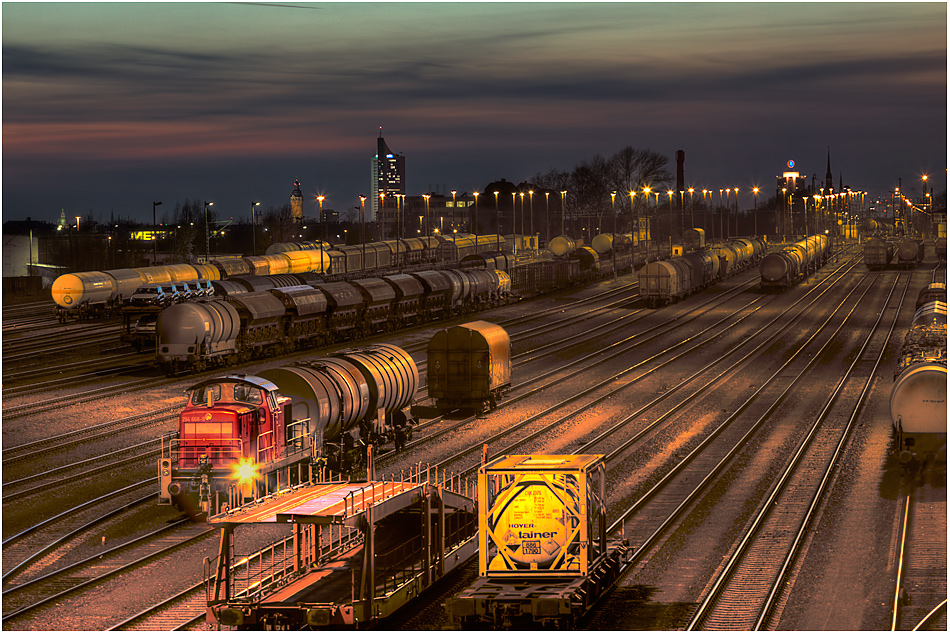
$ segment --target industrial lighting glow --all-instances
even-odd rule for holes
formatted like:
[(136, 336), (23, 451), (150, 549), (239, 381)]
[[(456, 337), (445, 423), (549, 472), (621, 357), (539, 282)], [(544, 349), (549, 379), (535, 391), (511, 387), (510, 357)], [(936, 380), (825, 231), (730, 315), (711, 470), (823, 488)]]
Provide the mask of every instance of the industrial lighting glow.
[(244, 483), (256, 480), (259, 476), (258, 469), (261, 466), (248, 459), (244, 459), (234, 465), (232, 478)]

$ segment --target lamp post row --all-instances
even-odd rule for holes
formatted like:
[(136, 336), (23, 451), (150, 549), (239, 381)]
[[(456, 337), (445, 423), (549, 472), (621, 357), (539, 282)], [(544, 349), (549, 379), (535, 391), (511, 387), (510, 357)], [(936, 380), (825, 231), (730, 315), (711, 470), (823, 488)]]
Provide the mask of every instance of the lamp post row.
[[(720, 209), (723, 209), (723, 192), (726, 196), (726, 226), (723, 228), (723, 220), (721, 212), (719, 232), (721, 238), (734, 229), (738, 234), (738, 199), (739, 187), (730, 189), (735, 195), (733, 206), (729, 207), (730, 188), (720, 189)], [(525, 224), (524, 194), (529, 193), (529, 228), (533, 236), (533, 189), (526, 192), (512, 192), (513, 213), (517, 213), (517, 195), (521, 196), (521, 233), (524, 234)], [(206, 260), (210, 261), (210, 226), (207, 207), (214, 206), (214, 201), (204, 201), (205, 228), (206, 246), (205, 250)], [(402, 219), (405, 209), (405, 194), (397, 194), (396, 222), (400, 225), (397, 229), (397, 239), (402, 237)], [(693, 210), (693, 195), (696, 190), (692, 187), (685, 191), (680, 191), (680, 213), (685, 216), (683, 197), (688, 190), (689, 196), (690, 225), (696, 225)], [(256, 256), (256, 207), (260, 206), (260, 201), (251, 201), (252, 236), (252, 254)], [(478, 235), (478, 192), (473, 192), (474, 200), (473, 217), (470, 221), (477, 245)], [(424, 194), (426, 235), (431, 234), (430, 195)], [(550, 240), (550, 210), (549, 199), (550, 191), (545, 191), (545, 232)], [(361, 242), (365, 243), (365, 196), (360, 195)], [(565, 233), (565, 211), (567, 190), (560, 190), (561, 204), (561, 235)], [(753, 215), (755, 235), (758, 233), (757, 218), (757, 199), (760, 188), (755, 186), (751, 190), (754, 200)], [(673, 229), (674, 220), (672, 200), (675, 190), (668, 190), (670, 210), (670, 238), (672, 251)], [(642, 188), (647, 202), (647, 212), (649, 216), (649, 196), (652, 192), (657, 199), (653, 209), (658, 209), (658, 200), (659, 192), (654, 192), (650, 186)], [(500, 192), (494, 191), (496, 211), (496, 231), (500, 231), (500, 210), (498, 196)], [(701, 191), (705, 207), (707, 204), (707, 193), (711, 204), (714, 190), (705, 189)], [(317, 196), (320, 208), (319, 213), (321, 226), (323, 222), (323, 203), (325, 196)], [(153, 201), (153, 226), (157, 226), (156, 209), (163, 201)], [(153, 239), (153, 262), (157, 262), (157, 241)], [(611, 195), (612, 212), (616, 217), (615, 202), (616, 190)], [(790, 200), (786, 200), (787, 188), (783, 188), (783, 211)], [(630, 190), (632, 212), (637, 191)], [(815, 205), (817, 213), (820, 198), (824, 199), (824, 195), (815, 195), (816, 200)], [(457, 190), (452, 190), (454, 208), (457, 204)], [(777, 231), (783, 231), (785, 222), (780, 221)], [(385, 191), (380, 196), (381, 206), (385, 201)], [(736, 217), (733, 225), (731, 216), (733, 209)], [(921, 177), (926, 188), (927, 176)], [(321, 259), (323, 250), (323, 238), (321, 237)], [(513, 216), (514, 225), (517, 229), (517, 218)], [(807, 198), (803, 198), (804, 203), (807, 211)], [(517, 254), (517, 243), (515, 249)]]

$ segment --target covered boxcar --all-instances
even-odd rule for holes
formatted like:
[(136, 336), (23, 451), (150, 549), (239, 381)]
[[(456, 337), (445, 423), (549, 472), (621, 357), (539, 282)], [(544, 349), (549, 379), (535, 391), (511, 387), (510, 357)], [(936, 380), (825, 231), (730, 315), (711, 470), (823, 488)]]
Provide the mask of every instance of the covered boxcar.
[(894, 243), (881, 237), (871, 237), (866, 240), (864, 246), (864, 252), (865, 264), (869, 270), (883, 269), (890, 265), (894, 255)]
[(439, 409), (471, 409), (482, 411), (486, 405), (491, 409), (496, 408), (498, 399), (511, 387), (511, 348), (509, 335), (501, 326), (483, 321), (475, 321), (437, 331), (427, 346), (428, 371), (427, 378), (429, 396)]

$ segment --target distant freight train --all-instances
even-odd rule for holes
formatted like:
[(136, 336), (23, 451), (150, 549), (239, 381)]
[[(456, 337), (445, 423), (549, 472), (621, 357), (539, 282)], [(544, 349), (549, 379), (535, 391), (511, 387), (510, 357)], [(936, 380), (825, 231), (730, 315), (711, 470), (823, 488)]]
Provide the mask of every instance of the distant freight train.
[(169, 374), (204, 370), (211, 367), (237, 364), (248, 360), (326, 344), (402, 327), (408, 324), (447, 318), (452, 315), (506, 303), (512, 280), (505, 271), (482, 269), (445, 269), (354, 280), (349, 282), (316, 283), (249, 292), (220, 289), (227, 297), (176, 304), (162, 311), (157, 320), (157, 363)]
[(152, 283), (172, 283), (226, 279), (234, 276), (309, 273), (354, 277), (371, 270), (439, 262), (458, 262), (468, 255), (478, 252), (507, 250), (505, 237), (494, 235), (477, 236), (477, 245), (474, 236), (412, 238), (328, 248), (327, 243), (279, 243), (268, 248), (268, 255), (213, 260), (210, 264), (177, 264), (105, 271), (93, 271), (65, 274), (54, 280), (52, 294), (59, 320), (64, 321), (71, 316), (81, 319), (112, 313), (121, 308), (141, 285)]
[(679, 257), (648, 263), (638, 272), (640, 294), (651, 307), (672, 302), (697, 292), (752, 265), (762, 257), (765, 247), (764, 243), (756, 238), (733, 240), (713, 248), (694, 251)]

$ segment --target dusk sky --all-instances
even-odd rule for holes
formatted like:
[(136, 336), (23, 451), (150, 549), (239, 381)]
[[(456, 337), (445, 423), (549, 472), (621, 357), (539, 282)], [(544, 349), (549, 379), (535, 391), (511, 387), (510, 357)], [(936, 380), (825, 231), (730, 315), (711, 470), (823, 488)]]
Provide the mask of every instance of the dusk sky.
[(742, 188), (741, 206), (752, 206), (751, 186), (762, 186), (768, 198), (788, 158), (805, 174), (824, 178), (829, 147), (835, 183), (875, 193), (894, 188), (901, 177), (908, 196), (920, 196), (920, 175), (926, 173), (936, 193), (947, 189), (947, 3), (314, 3), (2, 3), (3, 50), (3, 219), (55, 220), (91, 213), (107, 223), (112, 214), (151, 222), (152, 200), (163, 200), (158, 220), (185, 199), (212, 200), (220, 216), (249, 217), (253, 199), (265, 207), (286, 205), (297, 178), (306, 196), (304, 214), (315, 215), (317, 193), (327, 195), (324, 207), (342, 212), (370, 191), (370, 166), (380, 125), (390, 149), (406, 155), (407, 194), (418, 195), (437, 187), (471, 192), (503, 177), (516, 183), (553, 168), (568, 170), (597, 154), (608, 156), (628, 145), (665, 154), (675, 174), (675, 151), (684, 149), (687, 186)]

